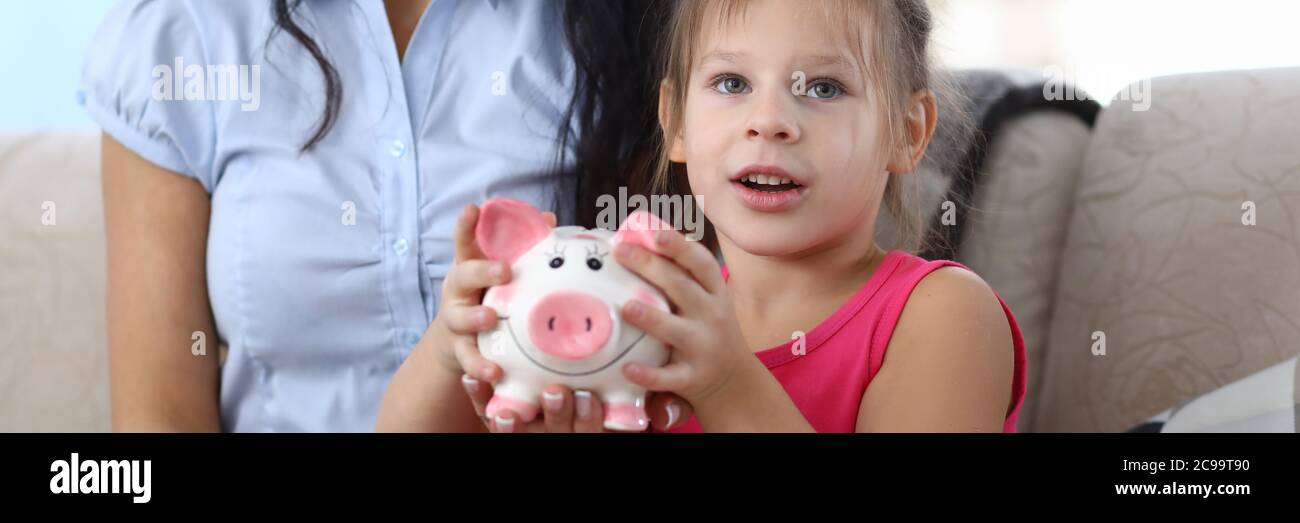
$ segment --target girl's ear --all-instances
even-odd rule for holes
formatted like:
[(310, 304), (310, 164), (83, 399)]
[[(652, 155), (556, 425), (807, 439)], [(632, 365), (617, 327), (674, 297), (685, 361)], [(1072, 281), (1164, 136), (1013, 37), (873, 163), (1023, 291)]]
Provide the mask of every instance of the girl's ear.
[(680, 128), (673, 136), (669, 136), (668, 123), (671, 119), (671, 114), (670, 102), (673, 91), (667, 80), (663, 79), (660, 83), (658, 114), (661, 131), (664, 135), (669, 160), (676, 163), (686, 163)]
[(934, 93), (928, 89), (911, 94), (907, 103), (904, 118), (904, 142), (894, 146), (887, 169), (890, 173), (900, 174), (912, 172), (921, 161), (933, 136), (937, 122), (937, 103)]

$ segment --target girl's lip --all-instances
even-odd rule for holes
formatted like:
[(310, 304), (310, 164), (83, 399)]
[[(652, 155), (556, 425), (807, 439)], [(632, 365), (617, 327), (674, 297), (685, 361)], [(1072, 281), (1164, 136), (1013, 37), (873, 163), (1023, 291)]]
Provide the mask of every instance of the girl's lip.
[(806, 187), (800, 186), (779, 192), (765, 192), (752, 189), (737, 181), (732, 181), (731, 185), (741, 201), (750, 209), (761, 212), (777, 212), (789, 208), (802, 199)]

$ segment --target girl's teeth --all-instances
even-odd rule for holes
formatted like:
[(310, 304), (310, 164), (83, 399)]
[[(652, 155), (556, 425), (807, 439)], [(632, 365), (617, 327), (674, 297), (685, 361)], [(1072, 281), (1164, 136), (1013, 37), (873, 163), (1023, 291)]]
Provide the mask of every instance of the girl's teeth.
[(760, 174), (750, 174), (742, 177), (739, 181), (752, 183), (760, 185), (770, 185), (774, 186), (781, 185), (792, 185), (793, 181), (788, 179), (772, 176)]

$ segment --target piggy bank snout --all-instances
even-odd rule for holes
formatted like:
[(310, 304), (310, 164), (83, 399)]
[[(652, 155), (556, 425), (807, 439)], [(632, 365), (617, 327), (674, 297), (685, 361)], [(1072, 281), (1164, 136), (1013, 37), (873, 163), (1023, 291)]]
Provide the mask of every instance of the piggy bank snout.
[(613, 329), (611, 308), (602, 300), (587, 293), (571, 291), (557, 291), (546, 295), (533, 306), (528, 318), (528, 330), (530, 339), (538, 349), (549, 355), (570, 360), (586, 358), (601, 350), (610, 337)]

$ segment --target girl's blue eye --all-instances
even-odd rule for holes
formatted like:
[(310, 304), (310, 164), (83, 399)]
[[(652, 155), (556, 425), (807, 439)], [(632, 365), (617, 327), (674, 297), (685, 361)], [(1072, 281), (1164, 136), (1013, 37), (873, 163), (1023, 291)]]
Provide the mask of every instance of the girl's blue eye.
[(714, 88), (719, 91), (725, 94), (741, 94), (746, 90), (747, 86), (744, 80), (733, 76), (729, 76), (718, 79), (715, 83)]
[(812, 98), (825, 99), (833, 98), (838, 96), (842, 93), (839, 87), (829, 82), (822, 81), (814, 83), (806, 92), (806, 95)]

